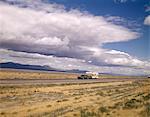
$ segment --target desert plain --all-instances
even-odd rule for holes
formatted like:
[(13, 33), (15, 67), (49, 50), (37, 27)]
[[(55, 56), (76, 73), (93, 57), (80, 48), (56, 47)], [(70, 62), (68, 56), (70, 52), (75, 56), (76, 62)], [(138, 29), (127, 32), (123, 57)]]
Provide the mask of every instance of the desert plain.
[(7, 84), (2, 84), (2, 80), (17, 79), (17, 80), (28, 79), (40, 79), (38, 78), (45, 79), (56, 78), (76, 79), (79, 74), (52, 73), (34, 72), (11, 70), (0, 70), (0, 77), (1, 81), (0, 86), (0, 116), (3, 117), (150, 117), (150, 79), (146, 78), (142, 78), (138, 77), (140, 79), (132, 80), (126, 80), (120, 81), (120, 80), (112, 82), (102, 82), (66, 83), (54, 83), (47, 84), (49, 83), (43, 84), (15, 84), (11, 83)]

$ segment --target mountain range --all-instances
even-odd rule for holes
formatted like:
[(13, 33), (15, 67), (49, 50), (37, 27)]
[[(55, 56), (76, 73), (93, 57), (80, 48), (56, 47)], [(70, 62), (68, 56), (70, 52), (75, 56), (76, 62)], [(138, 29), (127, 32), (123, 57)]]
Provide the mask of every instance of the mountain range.
[(17, 69), (33, 70), (35, 70), (48, 71), (61, 72), (76, 73), (83, 73), (87, 72), (87, 71), (75, 69), (69, 70), (63, 70), (54, 68), (47, 66), (33, 65), (22, 64), (10, 62), (5, 62), (7, 63), (0, 63), (0, 68), (4, 68)]

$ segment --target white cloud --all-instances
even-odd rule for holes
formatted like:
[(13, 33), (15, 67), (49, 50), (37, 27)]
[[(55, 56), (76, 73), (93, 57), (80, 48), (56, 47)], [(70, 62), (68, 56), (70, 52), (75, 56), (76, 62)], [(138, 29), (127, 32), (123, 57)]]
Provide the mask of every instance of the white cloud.
[(145, 66), (149, 66), (150, 68), (150, 64), (147, 64), (147, 61), (146, 63), (140, 60), (135, 57), (133, 57), (127, 53), (115, 50), (109, 50), (97, 48), (88, 47), (85, 49), (89, 49), (88, 50), (92, 51), (93, 54), (91, 56), (90, 55), (88, 59), (92, 61), (96, 64), (100, 63), (100, 65), (114, 65), (129, 66), (127, 67), (131, 66), (132, 68), (132, 66), (144, 68)]
[[(57, 46), (61, 46), (66, 45), (70, 42), (69, 41), (67, 38), (61, 39), (56, 37), (50, 38), (52, 37), (45, 37), (41, 39), (37, 39), (34, 43), (34, 44), (38, 44), (48, 46), (49, 45), (50, 46), (54, 46), (52, 45)], [(46, 42), (51, 42), (49, 43)]]
[[(128, 28), (121, 25), (116, 25), (115, 22), (120, 22), (125, 20), (118, 17), (112, 17), (94, 16), (88, 13), (84, 13), (78, 10), (74, 10), (66, 11), (64, 6), (55, 4), (47, 4), (40, 1), (42, 0), (6, 0), (6, 2), (0, 2), (0, 36), (1, 48), (4, 48), (1, 52), (6, 55), (1, 56), (1, 61), (6, 62), (8, 61), (22, 63), (40, 65), (48, 65), (53, 67), (57, 67), (63, 69), (69, 69), (94, 70), (98, 71), (102, 70), (107, 72), (114, 68), (101, 67), (98, 65), (110, 65), (133, 66), (137, 67), (146, 65), (143, 62), (134, 57), (133, 57), (126, 53), (114, 50), (103, 49), (102, 46), (104, 43), (119, 42), (136, 39), (141, 35), (137, 32), (135, 32)], [(129, 73), (129, 68), (121, 68), (121, 70), (126, 69)], [(12, 50), (21, 51), (25, 52), (16, 52)], [(33, 52), (37, 53), (39, 54), (33, 54)], [(49, 55), (55, 55), (53, 56), (47, 56)], [(10, 49), (9, 51), (5, 49)], [(46, 54), (48, 55), (41, 55)]]
[(117, 74), (132, 75), (143, 75), (150, 74), (150, 68), (145, 68), (143, 69), (139, 68), (116, 66), (98, 66), (90, 64), (92, 62), (86, 62), (85, 60), (72, 58), (62, 57), (58, 57), (38, 54), (34, 53), (18, 52), (10, 50), (2, 49), (0, 49), (0, 55), (3, 55), (1, 56), (0, 57), (0, 63), (5, 62), (13, 62), (22, 64), (35, 65), (43, 65), (41, 66), (47, 65), (54, 68), (61, 69), (69, 70), (76, 69), (83, 70), (94, 71), (102, 73), (113, 73)]
[[(94, 16), (90, 14), (85, 14), (77, 10), (75, 11), (64, 11), (64, 9), (60, 12), (55, 11), (48, 13), (41, 11), (37, 11), (33, 9), (27, 8), (22, 8), (10, 5), (2, 4), (0, 6), (0, 20), (1, 30), (0, 28), (1, 43), (5, 48), (14, 49), (20, 51), (24, 47), (24, 51), (37, 52), (48, 54), (52, 54), (54, 53), (60, 55), (61, 52), (63, 55), (72, 57), (71, 53), (74, 51), (76, 55), (82, 53), (84, 50), (79, 47), (84, 46), (90, 46), (97, 47), (105, 43), (125, 41), (135, 39), (140, 35), (136, 32), (134, 32), (129, 29), (122, 26), (113, 24), (113, 22), (108, 22), (104, 17), (100, 16)], [(43, 46), (47, 49), (41, 49)], [(59, 41), (60, 42), (56, 42), (56, 40)], [(54, 48), (54, 43), (56, 45)]]
[(27, 8), (32, 9), (38, 11), (42, 11), (40, 10), (47, 12), (61, 12), (66, 11), (64, 9), (66, 8), (62, 5), (54, 4), (56, 3), (51, 4), (47, 4), (48, 1), (46, 0), (5, 0), (2, 2), (0, 1), (1, 3), (5, 4), (3, 3), (6, 2), (5, 3), (12, 5), (19, 6), (17, 7), (23, 8)]
[(141, 61), (136, 58), (135, 58), (131, 56), (127, 53), (114, 50), (110, 50), (112, 51), (108, 51), (105, 53), (110, 54), (110, 56), (115, 56), (111, 58), (109, 57), (108, 58), (110, 59), (107, 59), (109, 63), (116, 64), (116, 65), (119, 64), (117, 65), (131, 66), (143, 66), (144, 64), (145, 63)]
[[(50, 66), (54, 68), (61, 69), (78, 69), (76, 68), (80, 67), (80, 63), (81, 65), (85, 63), (85, 61), (80, 59), (69, 58), (65, 57), (57, 57), (50, 55), (43, 55), (35, 53), (20, 52), (12, 51), (13, 50), (0, 49), (0, 54), (3, 56), (0, 56), (0, 60), (1, 64), (3, 62), (13, 62), (22, 64), (35, 65), (39, 65), (43, 66), (45, 65)], [(72, 64), (73, 66), (68, 68), (69, 63), (70, 65)]]
[(129, 0), (114, 0), (114, 2), (119, 2), (124, 3), (128, 1)]
[(150, 25), (150, 15), (146, 17), (144, 21), (145, 26), (146, 25)]
[(150, 6), (146, 6), (146, 7), (145, 11), (148, 12), (150, 11)]
[(128, 1), (135, 2), (137, 0), (114, 0), (115, 3), (119, 2), (120, 3), (126, 3)]

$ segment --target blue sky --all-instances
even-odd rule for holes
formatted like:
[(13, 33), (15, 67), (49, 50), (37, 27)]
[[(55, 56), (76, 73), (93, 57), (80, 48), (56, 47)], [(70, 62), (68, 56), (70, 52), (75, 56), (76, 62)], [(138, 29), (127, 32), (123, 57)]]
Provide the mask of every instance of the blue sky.
[[(149, 26), (143, 24), (143, 22), (145, 18), (148, 14), (150, 12), (145, 12), (146, 8), (148, 7), (149, 1), (150, 0), (126, 0), (126, 2), (122, 2), (119, 0), (115, 2), (112, 0), (49, 0), (50, 3), (54, 3), (63, 4), (68, 10), (75, 8), (75, 9), (79, 9), (82, 11), (87, 11), (92, 14), (98, 16), (102, 16), (100, 15), (107, 16), (118, 16), (126, 19), (128, 22), (124, 24), (126, 26), (130, 28), (136, 29), (137, 28), (141, 30), (138, 32), (142, 33), (140, 37), (138, 39), (125, 42), (109, 43), (103, 45), (104, 48), (115, 49), (117, 50), (126, 52), (134, 56), (136, 56), (142, 59), (150, 59), (150, 50), (149, 52), (150, 41), (149, 32), (150, 34), (149, 27)], [(131, 23), (131, 26), (128, 26), (127, 23)], [(135, 22), (135, 24), (132, 24), (132, 22)]]
[(91, 71), (95, 71), (103, 73), (110, 73), (130, 75), (145, 75), (150, 74), (150, 59), (149, 48), (150, 44), (149, 37), (150, 15), (149, 16), (150, 7), (147, 0), (6, 0), (4, 1), (0, 1), (0, 26), (1, 24), (0, 33), (0, 63), (5, 62), (12, 62), (31, 65), (45, 65), (59, 69), (68, 70), (75, 69)]
[(134, 20), (135, 20), (139, 19), (139, 23), (142, 23), (143, 21), (143, 20), (148, 13), (148, 11), (146, 14), (145, 10), (148, 5), (148, 1), (150, 0), (126, 0), (126, 2), (118, 2), (121, 0), (119, 0), (116, 2), (113, 1), (115, 0), (49, 0), (50, 3), (55, 3), (62, 4), (68, 9), (76, 8), (81, 10), (83, 11), (87, 11), (91, 13), (91, 14), (98, 15), (111, 15), (123, 17), (128, 18)]

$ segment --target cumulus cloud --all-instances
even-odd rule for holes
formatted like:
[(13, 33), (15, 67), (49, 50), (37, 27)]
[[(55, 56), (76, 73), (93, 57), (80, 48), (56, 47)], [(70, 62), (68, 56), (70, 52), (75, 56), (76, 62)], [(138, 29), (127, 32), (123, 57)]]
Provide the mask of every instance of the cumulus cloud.
[(150, 25), (150, 15), (146, 17), (144, 21), (145, 26), (146, 25)]
[(135, 31), (139, 31), (140, 30), (140, 26), (142, 26), (135, 20), (128, 20), (122, 17), (116, 16), (109, 16), (109, 15), (104, 18), (109, 22), (113, 22), (113, 24), (120, 25), (126, 27)]
[[(7, 5), (8, 4), (0, 4), (0, 14), (1, 30), (0, 28), (1, 43), (2, 47), (15, 50), (22, 51), (34, 52), (48, 54), (54, 54), (57, 56), (79, 57), (85, 53), (87, 53), (87, 50), (82, 49), (82, 46), (90, 46), (97, 47), (105, 43), (125, 41), (135, 39), (140, 35), (136, 32), (134, 32), (129, 29), (122, 26), (113, 24), (113, 22), (108, 22), (104, 17), (100, 16), (94, 16), (90, 14), (85, 14), (79, 11), (67, 11), (61, 10), (64, 12), (54, 12), (46, 13), (44, 8), (44, 13), (42, 10), (37, 12), (35, 9), (25, 8)], [(46, 49), (43, 49), (43, 45), (44, 47)]]
[(98, 64), (101, 65), (115, 65), (132, 67), (132, 66), (144, 68), (144, 67), (149, 66), (150, 68), (150, 64), (147, 63), (149, 62), (144, 61), (144, 62), (135, 57), (133, 57), (127, 53), (116, 50), (111, 50), (96, 48), (87, 47), (86, 49), (90, 49), (88, 50), (92, 51), (93, 55), (89, 57), (89, 60), (96, 65)]
[[(79, 66), (85, 63), (85, 61), (84, 60), (71, 58), (63, 57), (58, 57), (50, 55), (43, 55), (35, 53), (20, 52), (12, 51), (13, 50), (0, 49), (0, 54), (3, 56), (0, 56), (0, 60), (1, 64), (3, 62), (13, 62), (22, 64), (35, 65), (39, 65), (44, 66), (44, 65), (53, 67), (54, 68), (61, 69), (65, 70), (63, 69), (76, 69), (81, 67)], [(73, 65), (72, 67), (69, 65)]]
[[(94, 16), (91, 14), (79, 11), (80, 10), (71, 10), (67, 11), (64, 6), (56, 4), (45, 3), (40, 0), (5, 0), (5, 2), (0, 2), (0, 48), (3, 48), (2, 53), (5, 53), (5, 56), (2, 56), (1, 61), (8, 61), (31, 64), (37, 64), (53, 66), (65, 69), (69, 68), (70, 69), (81, 69), (98, 70), (102, 70), (101, 65), (133, 66), (136, 67), (145, 66), (145, 62), (133, 57), (126, 53), (114, 50), (103, 49), (102, 46), (105, 43), (119, 42), (132, 40), (137, 39), (140, 35), (139, 33), (119, 24), (115, 24), (118, 22), (125, 21), (119, 17), (112, 17)], [(43, 59), (34, 59), (35, 56), (41, 58)], [(17, 58), (18, 53), (22, 60)], [(128, 67), (124, 69), (129, 69)], [(105, 67), (102, 68), (106, 69)]]
[[(143, 66), (144, 64), (145, 63), (141, 61), (135, 58), (134, 58), (128, 54), (124, 52), (113, 50), (109, 50), (111, 51), (107, 51), (106, 54), (110, 54), (107, 56), (111, 56), (109, 57), (107, 57), (110, 59), (106, 59), (107, 62), (114, 64), (122, 65), (127, 66), (125, 65), (130, 66)], [(115, 56), (112, 58), (110, 58), (112, 56)]]
[(83, 70), (94, 71), (102, 73), (109, 73), (129, 75), (141, 75), (150, 74), (150, 68), (143, 68), (145, 69), (138, 68), (118, 66), (102, 66), (92, 65), (91, 62), (86, 62), (85, 60), (72, 58), (64, 57), (59, 57), (48, 55), (43, 55), (35, 53), (18, 52), (10, 50), (2, 49), (0, 49), (0, 54), (3, 56), (0, 56), (0, 63), (5, 62), (13, 62), (22, 64), (35, 65), (40, 65), (44, 66), (44, 65), (59, 69), (68, 70), (76, 69)]
[(61, 12), (66, 11), (64, 9), (66, 8), (62, 5), (54, 4), (56, 3), (50, 4), (45, 4), (49, 2), (46, 0), (2, 0), (0, 1), (4, 1), (0, 3), (4, 3), (4, 2), (9, 4), (10, 5), (14, 5), (21, 8), (26, 8), (33, 9), (37, 11), (41, 11), (41, 10), (49, 13), (50, 12)]

